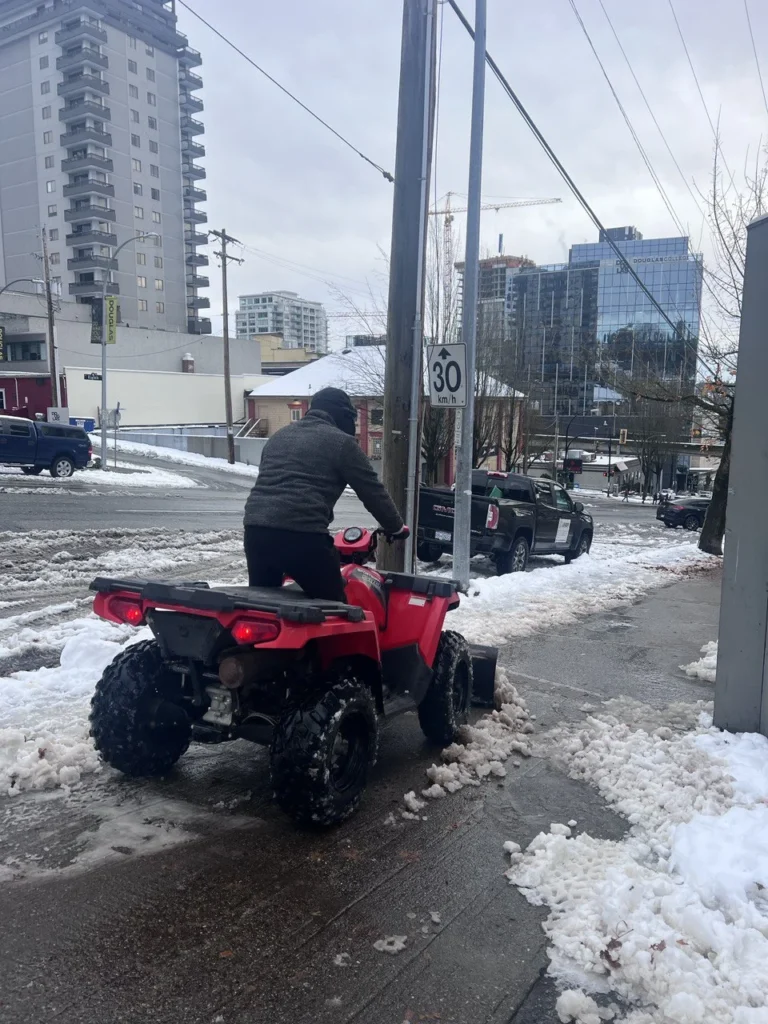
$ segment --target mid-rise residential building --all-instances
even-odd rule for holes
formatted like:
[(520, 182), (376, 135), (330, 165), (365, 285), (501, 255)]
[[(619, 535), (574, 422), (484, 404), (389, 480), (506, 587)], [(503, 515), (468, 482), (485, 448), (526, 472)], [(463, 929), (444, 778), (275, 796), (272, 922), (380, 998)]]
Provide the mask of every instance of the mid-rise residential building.
[(239, 309), (236, 313), (236, 333), (238, 338), (249, 338), (264, 334), (278, 334), (283, 337), (283, 348), (303, 348), (310, 352), (326, 354), (328, 346), (328, 337), (326, 313), (321, 303), (301, 298), (297, 293), (289, 291), (274, 291), (239, 296)]
[[(204, 127), (194, 116), (204, 107), (197, 94), (203, 80), (192, 70), (202, 59), (177, 29), (172, 4), (153, 0), (0, 0), (0, 276), (2, 283), (41, 277), (42, 233), (45, 229), (52, 276), (59, 280), (63, 296), (98, 308), (105, 280), (108, 294), (118, 295), (122, 322), (140, 328), (210, 333), (210, 321), (199, 315), (210, 303), (200, 292), (209, 282), (197, 272), (209, 262), (200, 250), (208, 236), (198, 228), (208, 218), (197, 205), (207, 197), (198, 184), (206, 173), (194, 160), (206, 153), (199, 139)], [(156, 236), (128, 244), (115, 258), (115, 249), (139, 234)]]

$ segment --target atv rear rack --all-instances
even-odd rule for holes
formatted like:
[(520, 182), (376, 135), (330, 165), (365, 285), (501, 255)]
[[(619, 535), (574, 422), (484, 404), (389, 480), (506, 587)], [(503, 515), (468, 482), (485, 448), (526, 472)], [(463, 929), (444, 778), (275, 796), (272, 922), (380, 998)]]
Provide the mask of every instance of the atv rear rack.
[(101, 593), (129, 593), (155, 605), (176, 607), (186, 610), (225, 612), (244, 610), (266, 612), (286, 621), (310, 624), (320, 624), (330, 617), (340, 617), (352, 622), (364, 621), (365, 614), (362, 608), (338, 602), (311, 598), (292, 588), (232, 587), (211, 588), (206, 582), (173, 582), (97, 577), (90, 585), (90, 590)]

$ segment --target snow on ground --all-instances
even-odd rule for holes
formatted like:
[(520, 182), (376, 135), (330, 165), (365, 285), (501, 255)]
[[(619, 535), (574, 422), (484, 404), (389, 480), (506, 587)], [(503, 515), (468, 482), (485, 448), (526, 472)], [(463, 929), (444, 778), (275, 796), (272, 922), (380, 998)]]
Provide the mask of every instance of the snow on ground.
[(0, 532), (0, 568), (5, 592), (20, 591), (24, 593), (36, 594), (65, 586), (82, 585), (84, 597), (89, 583), (98, 575), (148, 576), (189, 571), (190, 576), (195, 579), (206, 576), (206, 563), (231, 561), (233, 569), (244, 568), (241, 533), (234, 531), (209, 531), (195, 534), (177, 529), (112, 529), (103, 530), (18, 532)]
[(709, 641), (700, 649), (703, 657), (689, 664), (680, 667), (689, 677), (698, 678), (707, 682), (715, 683), (716, 675), (718, 648), (718, 641)]
[[(0, 565), (9, 594), (35, 596), (67, 587), (77, 600), (71, 612), (49, 606), (0, 619), (0, 644), (6, 657), (40, 646), (61, 650), (60, 665), (10, 673), (0, 680), (0, 776), (9, 791), (56, 785), (99, 766), (87, 735), (88, 701), (103, 667), (132, 633), (128, 627), (118, 627), (84, 614), (87, 584), (97, 575), (154, 576), (187, 574), (187, 578), (235, 576), (244, 569), (240, 533), (223, 531), (192, 535), (180, 530), (107, 530), (99, 531), (53, 531), (35, 534), (0, 533)], [(609, 529), (601, 526), (593, 554), (565, 568), (560, 561), (539, 559), (530, 573), (474, 580), (472, 596), (462, 598), (462, 607), (451, 615), (450, 626), (464, 632), (470, 641), (497, 643), (636, 599), (648, 591), (712, 561), (697, 551), (689, 535), (660, 534), (642, 527), (618, 524)], [(435, 798), (487, 777), (505, 774), (504, 762), (516, 754), (527, 754), (529, 723), (523, 702), (500, 672), (497, 709), (463, 732), (458, 742), (445, 750), (441, 764), (430, 767), (427, 794)]]
[[(566, 990), (558, 1002), (559, 1020), (591, 1024), (614, 1017), (629, 1024), (767, 1024), (768, 1012), (768, 739), (752, 734), (730, 735), (715, 730), (704, 705), (676, 705), (660, 713), (630, 702), (615, 702), (582, 725), (553, 731), (548, 738), (553, 756), (565, 756), (570, 777), (586, 780), (632, 825), (626, 838), (618, 842), (597, 839), (556, 824), (538, 835), (523, 854), (513, 842), (507, 847), (512, 864), (506, 875), (532, 903), (550, 908), (544, 929), (551, 943), (549, 971)], [(611, 996), (619, 996), (627, 1010), (609, 1006)]]
[[(182, 475), (150, 466), (141, 469), (132, 464), (118, 461), (117, 467), (120, 472), (115, 472), (111, 463), (108, 471), (92, 469), (78, 471), (74, 476), (67, 479), (40, 477), (30, 478), (23, 475), (21, 471), (5, 470), (0, 474), (0, 493), (20, 493), (69, 494), (98, 493), (99, 489), (126, 488), (149, 488), (186, 489), (201, 486), (195, 481)], [(21, 482), (32, 479), (38, 483), (25, 485)]]
[[(431, 799), (440, 799), (467, 786), (479, 786), (484, 779), (506, 777), (507, 771), (504, 762), (513, 755), (528, 757), (532, 751), (529, 734), (533, 732), (533, 726), (524, 701), (502, 668), (497, 668), (494, 697), (495, 709), (485, 715), (475, 724), (462, 726), (456, 741), (441, 752), (441, 764), (432, 764), (426, 774), (432, 785), (422, 790), (422, 796)], [(403, 816), (417, 817), (424, 803), (411, 792), (403, 796), (407, 809)], [(520, 762), (514, 759), (513, 764), (518, 767)]]
[[(558, 561), (535, 560), (543, 566), (531, 572), (474, 579), (468, 596), (463, 597), (461, 607), (451, 614), (451, 626), (464, 634), (472, 643), (505, 644), (515, 637), (526, 636), (551, 626), (571, 623), (581, 617), (633, 602), (652, 590), (715, 563), (715, 558), (698, 550), (695, 535), (657, 530), (655, 522), (646, 524), (595, 524), (595, 539), (589, 556), (583, 556), (567, 567)], [(450, 576), (450, 569), (440, 570)]]
[(121, 645), (137, 632), (130, 627), (116, 625), (93, 617), (65, 642), (58, 667), (17, 672), (0, 680), (0, 793), (15, 795), (25, 790), (37, 790), (76, 783), (83, 773), (99, 770), (99, 760), (89, 736), (88, 713), (91, 696), (103, 670), (121, 649)]
[[(258, 476), (258, 468), (241, 463), (230, 464), (224, 459), (209, 457), (186, 451), (134, 442), (118, 438), (117, 445), (118, 452), (140, 455), (150, 458), (159, 459), (185, 465), (219, 470), (254, 479)], [(114, 439), (108, 438), (108, 446), (114, 451)], [(100, 438), (93, 438), (95, 445), (100, 443)]]

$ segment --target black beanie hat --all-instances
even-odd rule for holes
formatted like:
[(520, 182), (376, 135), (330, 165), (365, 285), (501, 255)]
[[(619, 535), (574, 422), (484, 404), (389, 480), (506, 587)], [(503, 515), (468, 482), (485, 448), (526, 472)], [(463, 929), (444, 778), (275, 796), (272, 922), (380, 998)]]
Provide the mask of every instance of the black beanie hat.
[(331, 416), (336, 426), (351, 436), (355, 436), (355, 425), (357, 417), (357, 412), (350, 398), (343, 390), (331, 386), (320, 390), (312, 397), (310, 409), (324, 412)]

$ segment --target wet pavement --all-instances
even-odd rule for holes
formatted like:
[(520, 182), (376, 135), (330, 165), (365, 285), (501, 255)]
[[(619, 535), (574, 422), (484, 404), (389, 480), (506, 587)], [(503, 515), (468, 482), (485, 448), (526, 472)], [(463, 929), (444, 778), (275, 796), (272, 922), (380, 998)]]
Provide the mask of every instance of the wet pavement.
[[(589, 787), (567, 778), (549, 757), (534, 756), (500, 780), (426, 805), (426, 821), (403, 821), (402, 793), (426, 785), (424, 771), (440, 753), (422, 738), (415, 715), (406, 713), (386, 725), (378, 765), (360, 810), (349, 822), (327, 832), (299, 831), (271, 804), (264, 752), (245, 743), (194, 749), (166, 781), (129, 781), (106, 769), (67, 794), (28, 795), (0, 802), (0, 860), (17, 879), (0, 885), (0, 1023), (59, 1021), (69, 1024), (352, 1024), (547, 1024), (554, 1020), (555, 989), (541, 973), (547, 963), (542, 910), (529, 905), (502, 875), (508, 865), (501, 846), (508, 838), (524, 845), (552, 822), (571, 820), (597, 837), (618, 838), (627, 827)], [(528, 701), (540, 734), (560, 721), (579, 721), (588, 705), (624, 694), (660, 706), (671, 700), (709, 699), (711, 688), (685, 677), (678, 666), (695, 658), (702, 643), (716, 636), (719, 581), (711, 572), (657, 591), (632, 607), (516, 641), (501, 651), (501, 660)], [(376, 939), (405, 935), (405, 949), (395, 956), (373, 949)]]

